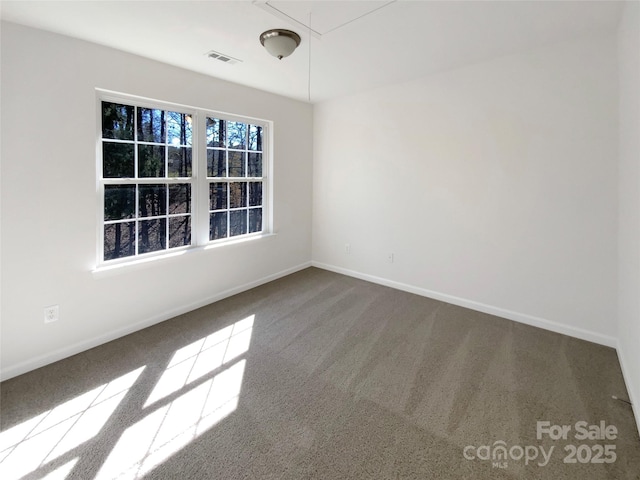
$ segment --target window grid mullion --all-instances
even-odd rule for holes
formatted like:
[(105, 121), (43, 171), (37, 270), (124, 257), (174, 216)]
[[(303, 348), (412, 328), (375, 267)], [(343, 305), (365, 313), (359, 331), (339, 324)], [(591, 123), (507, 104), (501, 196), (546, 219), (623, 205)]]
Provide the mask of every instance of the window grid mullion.
[(249, 174), (248, 165), (248, 156), (250, 137), (250, 132), (251, 128), (248, 123), (245, 134), (245, 145), (243, 153), (244, 159), (244, 173), (246, 194), (245, 197), (245, 207), (246, 209), (244, 213), (245, 219), (245, 228), (243, 234), (247, 234), (249, 231), (249, 194), (250, 196), (249, 187), (249, 183), (247, 179)]
[(226, 199), (227, 206), (226, 204), (226, 217), (227, 225), (226, 234), (226, 238), (230, 238), (230, 230), (231, 226), (230, 223), (230, 183), (228, 180), (226, 183), (227, 192)]
[(166, 190), (165, 199), (165, 250), (169, 248), (169, 192), (169, 185), (165, 183), (165, 192)]
[(139, 255), (139, 185), (136, 185), (136, 200), (135, 204), (134, 227), (134, 238), (135, 256)]
[(168, 157), (169, 153), (168, 138), (168, 117), (165, 110), (164, 121), (164, 136), (163, 140), (164, 154), (164, 177), (167, 178), (169, 177), (168, 173)]
[[(139, 256), (139, 184), (136, 183), (135, 190), (136, 194), (134, 222), (134, 252), (135, 256)], [(134, 141), (134, 172), (133, 177), (138, 180), (138, 160), (139, 162), (138, 153), (138, 114), (139, 106), (134, 106), (134, 136), (133, 134)]]
[(139, 107), (135, 106), (134, 111), (134, 136), (133, 134), (134, 142), (134, 178), (139, 178), (138, 174), (139, 170), (138, 163), (139, 163), (138, 150), (139, 152), (138, 141), (138, 111)]

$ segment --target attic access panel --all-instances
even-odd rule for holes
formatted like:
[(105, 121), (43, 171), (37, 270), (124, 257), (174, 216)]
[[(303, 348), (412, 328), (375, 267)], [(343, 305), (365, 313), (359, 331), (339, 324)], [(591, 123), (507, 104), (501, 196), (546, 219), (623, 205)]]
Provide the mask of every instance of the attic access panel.
[(315, 37), (319, 37), (361, 18), (394, 2), (396, 0), (362, 1), (305, 1), (269, 0), (261, 2), (256, 0), (255, 5), (284, 20), (295, 26), (301, 26), (307, 31), (311, 30)]

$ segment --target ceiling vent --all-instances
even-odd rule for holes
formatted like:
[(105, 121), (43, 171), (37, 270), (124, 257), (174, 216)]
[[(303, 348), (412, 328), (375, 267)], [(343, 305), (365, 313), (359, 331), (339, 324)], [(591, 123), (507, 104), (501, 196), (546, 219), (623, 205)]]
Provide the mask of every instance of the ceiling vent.
[(216, 60), (230, 65), (237, 64), (243, 61), (238, 59), (222, 53), (211, 50), (205, 54), (208, 58)]

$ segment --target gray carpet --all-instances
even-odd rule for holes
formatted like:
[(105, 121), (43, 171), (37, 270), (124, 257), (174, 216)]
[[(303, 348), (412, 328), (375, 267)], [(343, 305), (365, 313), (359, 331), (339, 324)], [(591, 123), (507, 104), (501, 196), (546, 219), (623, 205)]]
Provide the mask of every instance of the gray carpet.
[[(616, 354), (612, 349), (317, 269), (311, 268), (1, 383), (0, 477), (5, 478), (65, 478), (234, 479), (416, 479), (445, 478), (640, 479), (640, 444), (630, 405), (610, 396), (628, 399)], [(577, 440), (575, 423), (615, 425), (616, 439)], [(536, 438), (537, 420), (572, 427), (566, 439)], [(507, 458), (485, 459), (502, 451), (497, 446), (507, 447)]]

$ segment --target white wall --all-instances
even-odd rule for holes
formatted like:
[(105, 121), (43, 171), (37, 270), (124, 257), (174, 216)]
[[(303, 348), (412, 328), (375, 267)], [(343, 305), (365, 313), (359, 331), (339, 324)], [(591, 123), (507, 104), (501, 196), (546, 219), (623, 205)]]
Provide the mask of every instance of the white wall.
[[(610, 345), (616, 344), (616, 312), (620, 307), (619, 348), (628, 383), (638, 402), (640, 316), (639, 213), (638, 78), (638, 2), (626, 8), (619, 37), (620, 81), (620, 240), (618, 244), (616, 151), (618, 147), (616, 39), (610, 36), (568, 42), (316, 105), (312, 118), (312, 106), (221, 81), (92, 44), (11, 24), (2, 23), (2, 185), (2, 377), (9, 377), (306, 264), (311, 257), (311, 146), (313, 142), (313, 258), (316, 264)], [(275, 121), (275, 228), (279, 235), (256, 242), (196, 253), (107, 276), (94, 276), (96, 220), (94, 121), (96, 87), (267, 119)], [(61, 321), (44, 326), (42, 308), (60, 303)], [(344, 244), (351, 243), (351, 255), (345, 255)], [(395, 253), (394, 264), (386, 261), (389, 252)]]
[(619, 30), (619, 47), (618, 51), (619, 71), (620, 116), (619, 173), (619, 245), (618, 259), (619, 277), (619, 342), (618, 351), (628, 390), (635, 407), (636, 420), (640, 423), (640, 411), (638, 407), (640, 400), (640, 91), (640, 2), (626, 2)]
[[(313, 260), (314, 264), (609, 345), (616, 344), (617, 144), (617, 86), (615, 34), (558, 44), (405, 83), (317, 104), (314, 110)], [(351, 244), (351, 254), (345, 254), (345, 243)], [(393, 264), (386, 259), (391, 251), (395, 256)]]
[[(2, 155), (2, 376), (7, 378), (207, 302), (225, 294), (308, 264), (311, 256), (312, 105), (228, 83), (107, 48), (34, 29), (3, 23), (1, 61)], [(97, 222), (95, 183), (96, 87), (167, 101), (260, 118), (274, 120), (274, 230), (278, 235), (252, 242), (188, 254), (175, 259), (152, 262), (143, 268), (126, 269), (114, 275), (94, 276)], [(44, 325), (43, 306), (60, 304), (60, 321)]]

